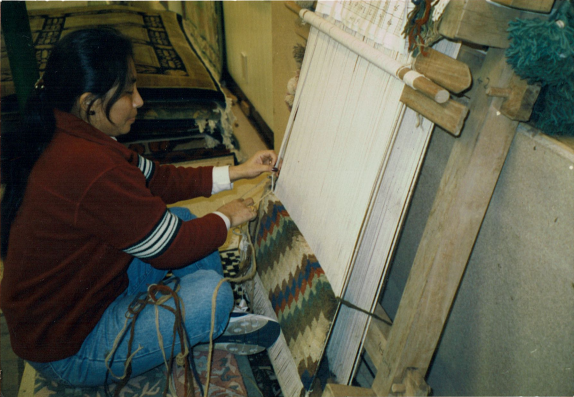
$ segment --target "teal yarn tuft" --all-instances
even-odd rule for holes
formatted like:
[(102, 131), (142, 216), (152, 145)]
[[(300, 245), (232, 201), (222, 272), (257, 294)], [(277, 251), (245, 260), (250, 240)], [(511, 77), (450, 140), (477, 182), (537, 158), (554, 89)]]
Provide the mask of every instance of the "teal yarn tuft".
[(569, 26), (561, 27), (558, 23), (538, 20), (519, 20), (509, 22), (509, 32), (512, 43), (506, 52), (507, 61), (519, 76), (531, 83), (543, 82), (552, 85), (561, 84), (563, 81), (574, 78), (574, 28)]
[(508, 31), (511, 42), (510, 46), (506, 51), (507, 62), (512, 66), (516, 74), (531, 84), (541, 84), (541, 92), (533, 110), (532, 120), (538, 128), (550, 135), (567, 135), (574, 136), (574, 9), (571, 1), (567, 1), (546, 20), (534, 19), (525, 20), (519, 19), (510, 22)]

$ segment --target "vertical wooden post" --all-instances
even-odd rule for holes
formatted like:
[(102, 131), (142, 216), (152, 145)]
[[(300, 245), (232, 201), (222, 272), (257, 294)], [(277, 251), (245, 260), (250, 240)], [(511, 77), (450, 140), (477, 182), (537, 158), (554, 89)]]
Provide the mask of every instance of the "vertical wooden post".
[(456, 293), (513, 138), (518, 122), (503, 116), (499, 110), (503, 99), (487, 96), (485, 91), (489, 86), (506, 87), (513, 74), (506, 62), (503, 50), (490, 48), (479, 73), (475, 75), (474, 95), (470, 104), (470, 114), (462, 133), (455, 143), (433, 205), (389, 337), (373, 386), (376, 395), (389, 395), (396, 380), (404, 379), (408, 368), (415, 368), (425, 375), (440, 338)]

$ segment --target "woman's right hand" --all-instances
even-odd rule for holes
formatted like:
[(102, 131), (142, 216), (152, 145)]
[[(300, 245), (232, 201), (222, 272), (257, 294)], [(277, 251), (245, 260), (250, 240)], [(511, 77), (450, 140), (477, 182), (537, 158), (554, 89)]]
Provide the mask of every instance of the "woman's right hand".
[(219, 208), (217, 211), (227, 216), (230, 220), (231, 226), (232, 228), (248, 221), (252, 220), (256, 217), (257, 213), (256, 209), (254, 206), (254, 202), (252, 198), (247, 198), (245, 199), (239, 198), (228, 203)]

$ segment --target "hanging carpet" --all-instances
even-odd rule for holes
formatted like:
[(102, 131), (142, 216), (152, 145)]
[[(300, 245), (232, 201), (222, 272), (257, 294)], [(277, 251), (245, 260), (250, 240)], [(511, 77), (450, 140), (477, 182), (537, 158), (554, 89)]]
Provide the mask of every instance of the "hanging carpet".
[[(138, 88), (145, 102), (132, 128), (132, 132), (122, 138), (122, 142), (147, 141), (203, 133), (213, 133), (218, 141), (231, 149), (232, 118), (226, 98), (217, 80), (217, 73), (196, 49), (197, 39), (191, 36), (191, 23), (174, 12), (146, 10), (133, 7), (109, 5), (109, 6), (67, 8), (31, 11), (29, 15), (31, 29), (40, 75), (45, 68), (47, 60), (55, 43), (73, 30), (105, 26), (111, 26), (132, 39), (134, 50), (134, 60), (138, 76)], [(7, 55), (3, 44), (1, 64), (2, 110), (3, 115), (17, 112), (14, 87)]]

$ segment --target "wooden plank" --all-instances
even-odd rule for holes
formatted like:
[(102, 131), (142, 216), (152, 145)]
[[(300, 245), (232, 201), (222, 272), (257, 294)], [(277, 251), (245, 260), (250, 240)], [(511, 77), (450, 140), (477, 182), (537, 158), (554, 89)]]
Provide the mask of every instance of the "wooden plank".
[(534, 12), (548, 13), (552, 10), (555, 0), (490, 0), (496, 3), (510, 7)]
[(451, 39), (464, 41), (481, 45), (500, 48), (509, 48), (509, 43), (507, 30), (509, 21), (517, 18), (521, 15), (521, 11), (496, 5), (484, 0), (450, 0), (441, 19), (439, 27), (439, 33), (444, 36)]
[(376, 397), (376, 395), (372, 389), (358, 387), (354, 387), (345, 385), (327, 384), (324, 390), (323, 389), (322, 397)]
[(375, 309), (375, 314), (381, 318), (385, 319), (387, 323), (372, 317), (365, 340), (364, 348), (369, 357), (376, 367), (380, 363), (385, 348), (387, 344), (388, 337), (391, 329), (391, 320), (381, 305), (378, 303)]
[(405, 85), (401, 95), (400, 101), (409, 107), (444, 129), (448, 132), (455, 136), (459, 136), (469, 111), (466, 106), (452, 99), (444, 103), (438, 103), (427, 96)]
[(469, 88), (472, 83), (472, 76), (469, 67), (464, 63), (456, 60), (442, 53), (431, 48), (427, 48), (425, 56), (421, 53), (416, 57), (414, 65), (414, 70), (424, 75), (435, 83), (453, 93), (459, 93)]
[(485, 92), (488, 85), (506, 86), (513, 75), (511, 68), (506, 62), (503, 50), (491, 48), (486, 55), (483, 66), (476, 78), (488, 84), (478, 86), (470, 105), (471, 111), (461, 137), (456, 140), (443, 176), (413, 264), (373, 386), (376, 395), (388, 395), (395, 380), (404, 378), (407, 368), (417, 368), (425, 375), (441, 335), (463, 274), (518, 124), (502, 115), (499, 110), (502, 99), (487, 96)]

